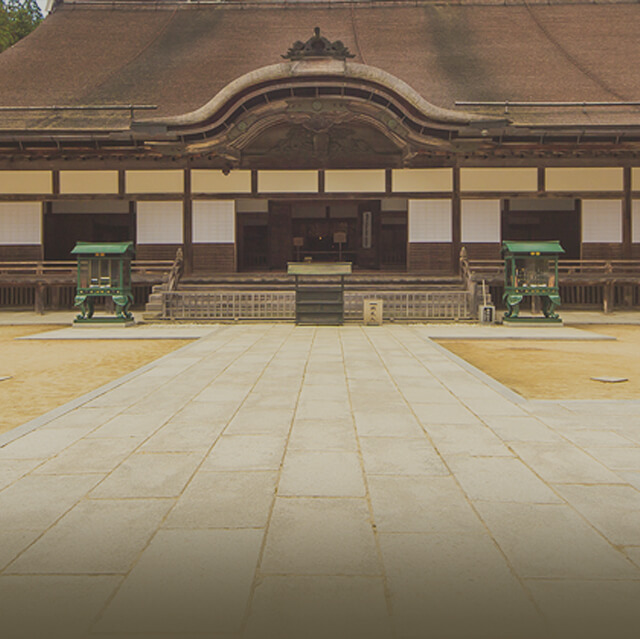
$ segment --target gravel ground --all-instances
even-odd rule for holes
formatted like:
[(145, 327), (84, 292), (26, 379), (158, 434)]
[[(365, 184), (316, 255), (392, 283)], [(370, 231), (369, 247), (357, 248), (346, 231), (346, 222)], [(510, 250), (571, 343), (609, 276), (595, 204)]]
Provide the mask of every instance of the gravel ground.
[(72, 341), (50, 340), (16, 340), (15, 338), (51, 330), (60, 327), (47, 325), (26, 326), (0, 326), (0, 406), (0, 433), (5, 432), (48, 411), (126, 374), (186, 344), (186, 340), (112, 340), (108, 341), (92, 340)]
[[(439, 340), (440, 344), (513, 390), (529, 399), (640, 399), (640, 327), (621, 325), (586, 325), (579, 328), (614, 337), (616, 341), (455, 341)], [(627, 382), (615, 383), (594, 382), (591, 377), (606, 377), (628, 378)]]

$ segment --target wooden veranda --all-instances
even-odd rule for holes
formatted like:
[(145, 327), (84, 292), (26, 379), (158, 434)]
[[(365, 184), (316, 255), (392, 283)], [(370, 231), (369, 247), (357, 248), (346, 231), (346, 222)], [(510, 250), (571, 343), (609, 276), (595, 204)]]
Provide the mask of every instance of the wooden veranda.
[[(281, 296), (293, 287), (284, 273), (201, 274), (181, 280), (179, 286), (167, 287), (174, 262), (169, 260), (136, 260), (131, 264), (135, 307), (145, 307), (153, 291), (160, 292), (166, 288), (167, 316), (182, 319), (198, 317), (197, 307), (204, 301), (196, 297), (208, 296), (213, 305), (201, 319), (245, 317), (258, 318), (289, 317), (291, 311)], [(452, 319), (473, 316), (482, 302), (482, 283), (494, 304), (500, 308), (504, 283), (504, 264), (502, 260), (469, 260), (463, 255), (460, 259), (460, 275), (447, 277), (402, 273), (367, 273), (354, 276), (350, 283), (353, 299), (349, 313), (356, 317), (362, 296), (376, 296), (388, 301), (386, 316), (397, 315), (399, 319), (421, 319), (433, 303), (433, 308), (451, 307), (451, 312), (435, 311), (433, 316)], [(640, 308), (640, 260), (559, 260), (560, 293), (563, 307), (591, 309), (600, 308), (606, 312), (616, 309)], [(0, 261), (0, 309), (34, 309), (38, 312), (73, 308), (76, 282), (76, 263), (72, 261)], [(274, 307), (265, 302), (265, 293), (274, 292)], [(219, 304), (227, 304), (229, 311), (214, 310)], [(424, 312), (409, 309), (415, 305), (424, 306)], [(463, 292), (470, 295), (469, 299), (457, 299)], [(232, 296), (225, 301), (215, 295)]]

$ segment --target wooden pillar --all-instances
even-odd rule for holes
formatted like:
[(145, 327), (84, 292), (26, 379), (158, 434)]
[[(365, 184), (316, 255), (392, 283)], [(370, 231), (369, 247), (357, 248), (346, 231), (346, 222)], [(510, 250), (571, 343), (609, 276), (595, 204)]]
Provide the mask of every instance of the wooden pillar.
[(623, 187), (622, 224), (622, 255), (623, 259), (632, 259), (632, 205), (631, 188), (632, 174), (631, 167), (625, 167), (623, 171)]
[(184, 189), (183, 212), (183, 247), (184, 269), (184, 274), (191, 274), (193, 270), (193, 245), (192, 230), (193, 226), (192, 217), (191, 175), (190, 169), (184, 169)]
[(460, 168), (457, 166), (453, 168), (453, 186), (452, 209), (452, 263), (459, 275), (460, 262), (461, 238), (461, 207), (460, 184)]
[(537, 172), (537, 189), (539, 194), (545, 193), (546, 189), (546, 175), (544, 167), (538, 167)]
[(137, 244), (137, 234), (136, 211), (136, 202), (133, 200), (129, 200), (129, 211), (128, 215), (129, 219), (128, 221), (129, 225), (129, 236), (135, 247)]
[(509, 226), (510, 201), (509, 197), (502, 200), (501, 213), (501, 240), (510, 239), (506, 237), (506, 232)]
[(268, 222), (268, 256), (267, 261), (269, 270), (287, 270), (287, 262), (292, 260), (293, 247), (292, 246), (292, 219), (291, 204), (288, 202), (282, 202), (270, 201), (269, 205)]
[(39, 260), (46, 260), (45, 249), (46, 243), (48, 239), (49, 226), (53, 209), (52, 201), (44, 201), (42, 204), (41, 229), (41, 238)]
[(583, 224), (582, 215), (582, 200), (579, 198), (575, 198), (574, 202), (575, 204), (575, 210), (579, 224), (579, 260), (585, 259), (584, 252), (583, 232), (582, 228)]

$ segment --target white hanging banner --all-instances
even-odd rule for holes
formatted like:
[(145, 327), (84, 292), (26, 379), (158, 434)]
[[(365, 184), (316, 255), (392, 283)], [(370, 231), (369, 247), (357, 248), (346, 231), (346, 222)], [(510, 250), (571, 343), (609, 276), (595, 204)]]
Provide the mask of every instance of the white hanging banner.
[(372, 245), (372, 211), (365, 211), (362, 215), (362, 247), (365, 249), (370, 249)]

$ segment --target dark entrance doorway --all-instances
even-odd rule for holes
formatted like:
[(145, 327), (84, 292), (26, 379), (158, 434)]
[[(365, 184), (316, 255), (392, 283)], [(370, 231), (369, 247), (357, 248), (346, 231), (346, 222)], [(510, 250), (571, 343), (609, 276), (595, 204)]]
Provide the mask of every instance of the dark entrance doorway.
[(237, 213), (238, 268), (242, 271), (285, 271), (288, 262), (309, 259), (320, 262), (349, 261), (357, 269), (368, 269), (402, 270), (406, 268), (407, 232), (407, 211), (386, 211), (382, 214), (380, 200), (345, 200), (299, 201), (271, 200), (268, 204), (268, 210), (258, 213)]
[(581, 235), (580, 216), (575, 200), (571, 199), (553, 200), (544, 200), (515, 199), (505, 202), (502, 224), (502, 239), (518, 241), (540, 241), (559, 240), (565, 251), (563, 259), (575, 260), (580, 259), (580, 239)]
[(407, 261), (408, 223), (406, 210), (397, 212), (384, 212), (381, 214), (380, 229), (380, 263), (382, 269), (389, 270), (405, 270)]
[(71, 251), (78, 241), (114, 242), (135, 241), (134, 218), (130, 213), (128, 201), (58, 201), (52, 203), (44, 218), (44, 260), (72, 260)]
[(356, 265), (358, 256), (357, 249), (358, 205), (354, 202), (336, 202), (332, 203), (315, 202), (294, 204), (292, 208), (292, 230), (295, 258), (298, 261), (310, 258), (314, 261), (327, 262), (348, 261)]

